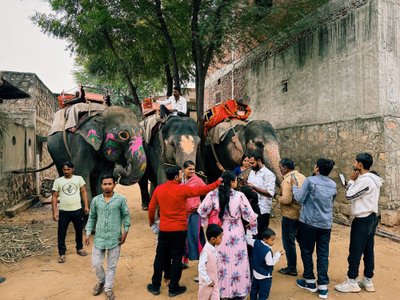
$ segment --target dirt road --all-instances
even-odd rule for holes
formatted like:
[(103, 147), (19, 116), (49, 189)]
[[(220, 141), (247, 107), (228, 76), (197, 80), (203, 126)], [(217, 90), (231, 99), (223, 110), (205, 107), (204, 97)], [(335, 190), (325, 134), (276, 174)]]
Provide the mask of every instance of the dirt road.
[[(7, 281), (0, 285), (0, 299), (26, 299), (33, 300), (37, 299), (68, 300), (105, 299), (104, 293), (97, 297), (91, 295), (92, 288), (95, 283), (95, 275), (91, 268), (90, 256), (80, 257), (75, 253), (74, 244), (74, 237), (71, 224), (67, 239), (67, 261), (63, 264), (57, 263), (56, 236), (56, 223), (52, 221), (50, 207), (25, 211), (13, 219), (5, 219), (0, 222), (29, 224), (33, 220), (43, 222), (44, 228), (43, 235), (53, 247), (52, 255), (28, 258), (14, 265), (0, 264), (0, 276), (7, 276)], [(169, 299), (167, 289), (163, 284), (160, 296), (153, 296), (146, 291), (146, 286), (150, 281), (152, 273), (152, 265), (155, 252), (156, 239), (148, 226), (147, 213), (140, 210), (140, 195), (138, 187), (118, 187), (118, 192), (126, 195), (131, 212), (132, 227), (122, 251), (118, 266), (114, 291), (117, 299), (135, 300), (148, 299)], [(334, 225), (331, 242), (329, 275), (331, 280), (329, 288), (329, 299), (400, 299), (400, 244), (394, 242), (384, 238), (376, 237), (376, 271), (374, 281), (377, 292), (371, 293), (364, 291), (357, 294), (341, 294), (333, 290), (334, 285), (342, 281), (346, 275), (349, 234), (349, 227)], [(274, 271), (271, 299), (318, 299), (317, 295), (301, 290), (295, 286), (295, 277), (286, 277)], [(197, 262), (191, 262), (189, 269), (183, 271), (181, 283), (187, 286), (188, 292), (175, 298), (180, 299), (197, 299), (197, 285), (192, 281), (197, 272)], [(280, 218), (273, 218), (271, 226), (278, 234), (275, 250), (281, 249), (280, 232)], [(275, 271), (286, 264), (284, 257), (276, 266)], [(302, 270), (300, 259), (297, 267)], [(87, 247), (87, 251), (91, 252), (91, 248)]]

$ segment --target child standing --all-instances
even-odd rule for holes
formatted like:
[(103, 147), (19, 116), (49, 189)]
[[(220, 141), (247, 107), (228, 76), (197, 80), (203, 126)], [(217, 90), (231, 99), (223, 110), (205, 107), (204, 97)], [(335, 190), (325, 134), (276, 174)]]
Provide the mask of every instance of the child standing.
[(221, 245), (223, 233), (223, 229), (219, 226), (215, 224), (210, 224), (207, 228), (206, 232), (207, 242), (204, 247), (201, 253), (198, 266), (199, 278), (199, 283), (198, 300), (219, 300), (220, 298), (218, 280), (218, 255), (215, 246)]
[(253, 273), (253, 278), (250, 295), (250, 300), (265, 300), (269, 298), (270, 291), (272, 283), (272, 275), (273, 267), (279, 260), (281, 256), (285, 254), (283, 250), (273, 253), (271, 247), (273, 246), (276, 234), (272, 229), (268, 228), (261, 233), (261, 240), (253, 239), (250, 231), (246, 235), (247, 243), (253, 247), (253, 255), (252, 259)]

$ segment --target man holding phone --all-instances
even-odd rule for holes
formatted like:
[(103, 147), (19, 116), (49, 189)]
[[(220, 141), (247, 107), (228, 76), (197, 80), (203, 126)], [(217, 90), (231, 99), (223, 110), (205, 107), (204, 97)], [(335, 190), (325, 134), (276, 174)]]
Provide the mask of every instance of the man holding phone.
[[(383, 182), (383, 179), (370, 171), (373, 161), (373, 157), (368, 153), (361, 153), (357, 155), (353, 165), (353, 171), (350, 177), (346, 192), (346, 199), (351, 201), (352, 213), (355, 217), (352, 222), (350, 234), (350, 246), (349, 248), (347, 280), (340, 284), (335, 286), (335, 289), (343, 293), (352, 292), (359, 292), (363, 288), (370, 292), (376, 291), (371, 280), (374, 274), (374, 238), (377, 225), (378, 202), (380, 194), (380, 188)], [(364, 276), (361, 280), (357, 281), (360, 262), (364, 254)]]

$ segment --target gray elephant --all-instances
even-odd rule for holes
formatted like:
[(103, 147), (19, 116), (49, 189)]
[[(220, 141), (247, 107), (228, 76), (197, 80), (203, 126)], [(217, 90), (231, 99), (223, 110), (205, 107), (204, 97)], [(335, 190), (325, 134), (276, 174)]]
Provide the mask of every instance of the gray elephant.
[(150, 197), (148, 190), (148, 179), (152, 184), (152, 189), (166, 181), (165, 168), (169, 165), (177, 165), (182, 167), (183, 163), (188, 160), (196, 161), (200, 138), (198, 134), (197, 124), (194, 119), (187, 117), (170, 116), (166, 121), (161, 128), (156, 131), (148, 144), (145, 144), (146, 155), (148, 159), (146, 174), (139, 183), (141, 191), (142, 201), (142, 208), (146, 209), (149, 203)]
[[(131, 185), (139, 181), (145, 172), (147, 161), (142, 141), (142, 131), (138, 119), (131, 110), (122, 107), (114, 106), (108, 108), (98, 115), (95, 116), (77, 128), (76, 133), (66, 132), (65, 140), (68, 146), (68, 151), (65, 145), (63, 132), (56, 132), (48, 137), (48, 150), (57, 168), (59, 174), (62, 175), (62, 164), (67, 161), (71, 161), (74, 165), (75, 170), (75, 174), (82, 176), (86, 182), (89, 201), (94, 196), (101, 193), (101, 177), (105, 174), (113, 174), (120, 177), (119, 183), (126, 185)], [(115, 169), (117, 163), (120, 167)]]
[[(279, 164), (280, 158), (278, 142), (275, 131), (269, 122), (262, 120), (255, 120), (250, 122), (246, 126), (240, 125), (236, 126), (235, 129), (237, 136), (234, 138), (235, 134), (232, 129), (228, 132), (223, 141), (218, 144), (214, 144), (215, 151), (218, 158), (225, 169), (233, 170), (235, 167), (240, 165), (243, 157), (247, 150), (255, 150), (257, 149), (263, 153), (264, 160), (266, 167), (272, 171), (277, 176), (277, 184), (280, 184), (282, 180), (282, 175), (279, 168)], [(207, 144), (205, 151), (205, 170), (209, 181), (211, 182), (217, 179), (221, 173), (216, 165), (216, 161), (213, 154), (211, 146)]]

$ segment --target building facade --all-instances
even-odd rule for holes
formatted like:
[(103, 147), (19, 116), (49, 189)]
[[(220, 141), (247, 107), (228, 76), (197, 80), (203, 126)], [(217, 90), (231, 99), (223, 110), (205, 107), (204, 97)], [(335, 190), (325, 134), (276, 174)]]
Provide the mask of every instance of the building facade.
[(0, 105), (0, 110), (7, 113), (10, 120), (6, 134), (0, 145), (0, 217), (5, 210), (32, 195), (40, 193), (40, 187), (44, 179), (53, 179), (57, 177), (57, 172), (54, 166), (50, 169), (37, 173), (28, 173), (14, 174), (13, 171), (19, 171), (37, 169), (44, 167), (50, 164), (52, 160), (47, 150), (47, 134), (50, 128), (54, 113), (58, 108), (58, 103), (55, 96), (50, 91), (34, 73), (25, 73), (0, 71), (0, 78), (4, 79), (8, 84), (17, 88), (29, 94), (30, 98), (4, 100)]
[(350, 217), (350, 206), (344, 197), (345, 190), (339, 183), (338, 173), (342, 173), (349, 176), (355, 155), (360, 152), (370, 152), (376, 161), (373, 167), (385, 180), (380, 199), (381, 223), (389, 225), (400, 224), (400, 188), (397, 184), (400, 175), (400, 2), (392, 0), (334, 0), (319, 8), (317, 22), (285, 48), (266, 51), (261, 46), (252, 53), (236, 60), (212, 73), (207, 80), (206, 106), (209, 107), (215, 103), (216, 95), (224, 100), (233, 97), (245, 99), (253, 109), (252, 119), (266, 119), (275, 127), (279, 138), (281, 157), (292, 157), (305, 175), (310, 175), (313, 165), (318, 157), (329, 157), (337, 163), (331, 176), (338, 184), (338, 196), (335, 205), (335, 219), (348, 224)]

